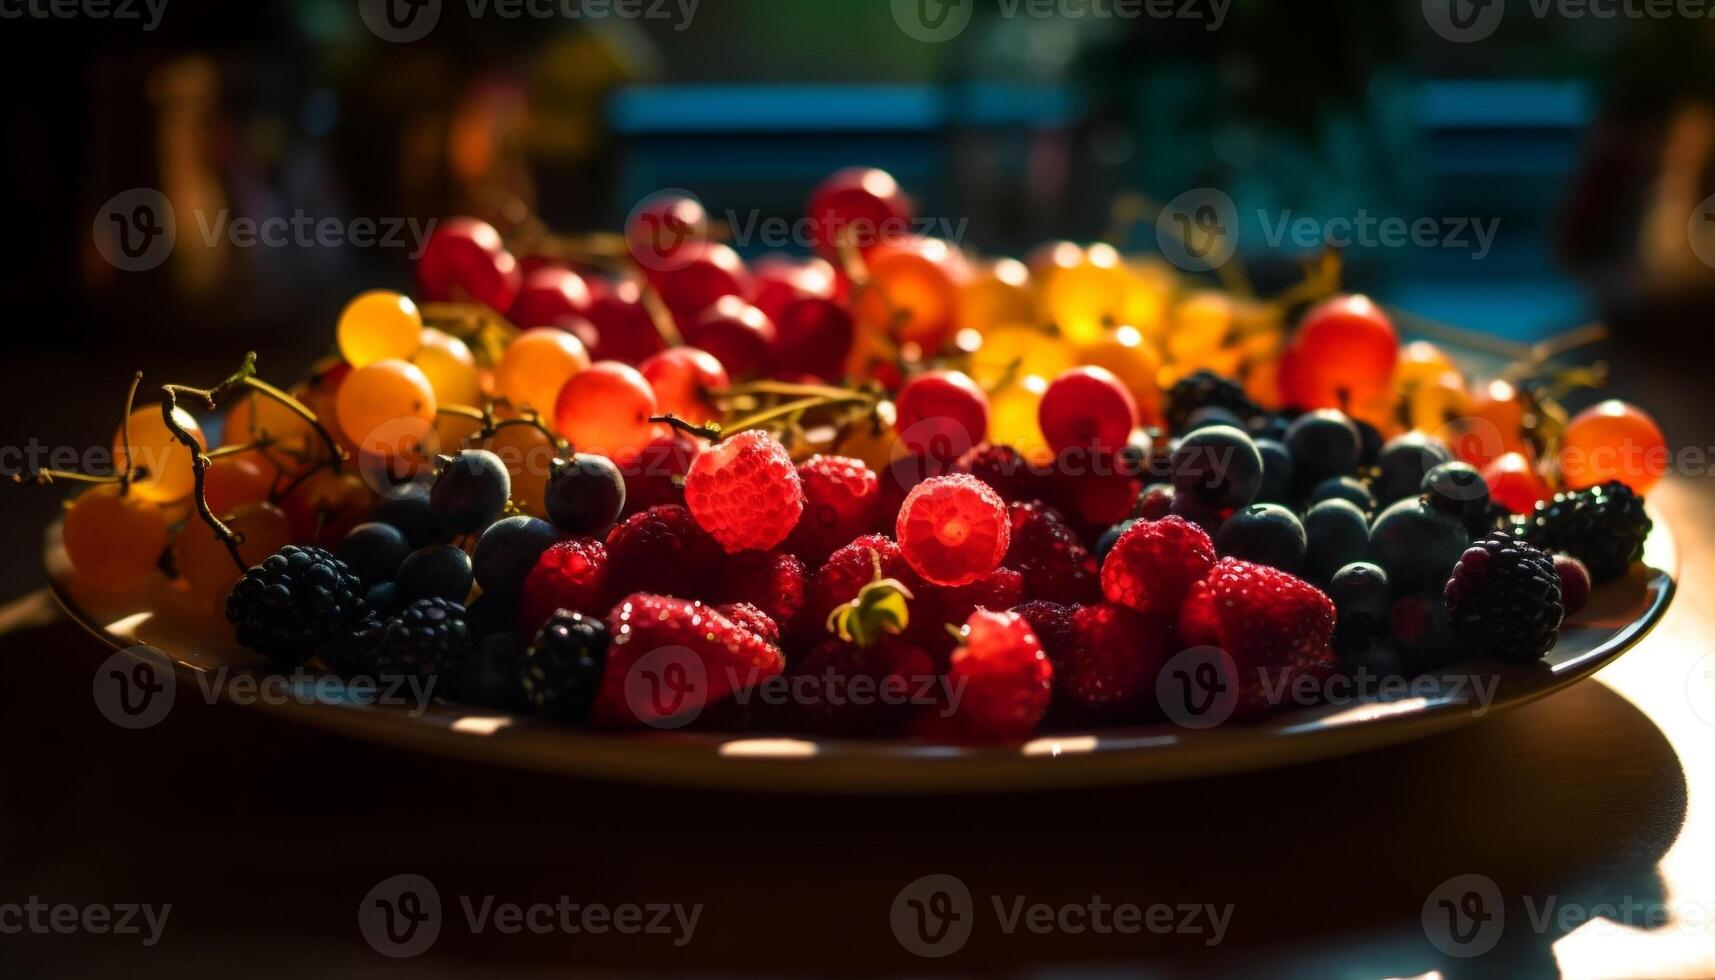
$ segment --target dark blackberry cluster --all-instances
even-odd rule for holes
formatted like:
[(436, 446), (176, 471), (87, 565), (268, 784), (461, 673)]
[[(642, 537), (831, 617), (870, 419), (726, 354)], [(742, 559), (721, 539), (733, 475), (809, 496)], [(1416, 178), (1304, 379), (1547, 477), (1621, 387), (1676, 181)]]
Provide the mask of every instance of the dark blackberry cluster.
[(1245, 422), (1263, 414), (1263, 410), (1247, 396), (1239, 384), (1207, 370), (1200, 370), (1176, 382), (1168, 392), (1166, 413), (1170, 431), (1178, 433), (1186, 431), (1187, 420), (1192, 413), (1203, 408), (1219, 408), (1230, 412)]
[(1653, 526), (1642, 499), (1623, 482), (1611, 481), (1583, 490), (1558, 493), (1552, 500), (1540, 502), (1533, 514), (1516, 520), (1511, 531), (1544, 551), (1566, 553), (1583, 561), (1596, 585), (1622, 577), (1633, 563), (1642, 559), (1644, 543)]
[(1444, 593), (1446, 609), (1456, 632), (1487, 654), (1506, 661), (1529, 662), (1542, 658), (1554, 646), (1565, 611), (1559, 575), (1549, 554), (1505, 532), (1496, 532), (1473, 543), (1456, 565)]
[(245, 647), (281, 664), (301, 664), (340, 639), (350, 624), (366, 612), (363, 582), (349, 567), (326, 550), (310, 547), (288, 546), (247, 571), (228, 596), (226, 618), (235, 627), (237, 641)]
[(609, 640), (608, 632), (600, 620), (563, 610), (556, 613), (541, 630), (527, 651), (523, 676), (524, 697), (539, 714), (561, 721), (579, 723), (586, 720), (600, 690)]
[(442, 598), (427, 598), (411, 603), (403, 612), (388, 620), (375, 639), (374, 660), (377, 674), (428, 677), (437, 677), (450, 684), (457, 678), (473, 648), (473, 639), (463, 606)]

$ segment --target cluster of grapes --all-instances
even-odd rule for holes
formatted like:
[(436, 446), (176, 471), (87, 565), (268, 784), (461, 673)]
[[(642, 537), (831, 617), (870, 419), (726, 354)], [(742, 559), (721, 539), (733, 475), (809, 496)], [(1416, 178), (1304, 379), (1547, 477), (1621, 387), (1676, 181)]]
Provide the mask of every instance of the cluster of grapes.
[[(442, 222), (419, 260), (417, 297), (377, 289), (351, 300), (336, 324), (337, 354), (288, 392), (255, 379), (251, 365), (210, 390), (167, 385), (165, 403), (130, 411), (116, 438), (113, 474), (36, 474), (96, 483), (69, 504), (65, 548), (80, 577), (117, 590), (164, 573), (194, 609), (224, 609), (236, 581), (290, 544), (328, 549), (362, 582), (368, 611), (403, 616), (419, 602), (486, 605), (477, 634), (511, 634), (517, 660), (556, 610), (524, 582), (557, 576), (573, 607), (597, 618), (636, 594), (725, 601), (731, 578), (768, 583), (740, 604), (764, 610), (787, 666), (830, 641), (851, 642), (838, 612), (881, 578), (885, 547), (901, 548), (913, 582), (873, 601), (908, 596), (940, 625), (963, 622), (975, 608), (1050, 599), (1071, 609), (1102, 608), (1106, 555), (1135, 523), (1176, 516), (1204, 529), (1223, 557), (1266, 565), (1373, 605), (1373, 584), (1340, 585), (1345, 565), (1421, 565), (1419, 523), (1395, 513), (1395, 501), (1457, 517), (1460, 550), (1513, 515), (1619, 480), (1641, 496), (1666, 468), (1666, 442), (1638, 408), (1611, 401), (1568, 419), (1555, 398), (1591, 373), (1547, 367), (1548, 358), (1591, 335), (1528, 350), (1498, 378), (1474, 384), (1446, 352), (1428, 340), (1402, 345), (1389, 314), (1363, 296), (1337, 294), (1337, 264), (1324, 258), (1293, 291), (1267, 300), (1195, 286), (1155, 259), (1125, 256), (1108, 244), (1048, 243), (1023, 260), (982, 258), (948, 242), (915, 235), (912, 204), (888, 174), (859, 167), (830, 176), (808, 205), (816, 256), (769, 255), (749, 265), (716, 234), (694, 198), (658, 195), (639, 207), (621, 236), (553, 236), (529, 221), (503, 233), (474, 217)], [(1438, 565), (1388, 593), (1433, 598), (1452, 569)], [(709, 558), (692, 533), (712, 535), (739, 571)], [(758, 456), (735, 435), (761, 431), (779, 456)], [(1467, 489), (1438, 505), (1437, 486), (1481, 487), (1479, 514)], [(1322, 507), (1337, 499), (1359, 513), (1355, 530)], [(948, 670), (940, 638), (915, 641)], [(936, 482), (970, 476), (977, 492)]]

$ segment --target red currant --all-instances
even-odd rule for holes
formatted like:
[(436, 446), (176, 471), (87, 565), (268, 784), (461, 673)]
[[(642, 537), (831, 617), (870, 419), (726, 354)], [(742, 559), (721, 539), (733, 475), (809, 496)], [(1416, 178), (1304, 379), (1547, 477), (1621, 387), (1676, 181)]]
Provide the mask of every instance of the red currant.
[(1365, 295), (1344, 295), (1331, 298), (1307, 313), (1292, 344), (1298, 355), (1295, 362), (1296, 397), (1303, 408), (1347, 408), (1365, 403), (1388, 392), (1397, 361), (1399, 345), (1397, 333), (1388, 315)]
[(467, 217), (455, 217), (440, 223), (426, 243), (416, 269), (423, 300), (446, 301), (466, 297), (499, 310), (509, 310), (521, 287), (522, 275), (518, 261), (504, 246), (500, 235), (489, 223)]
[(987, 397), (971, 378), (958, 371), (936, 371), (915, 377), (905, 385), (896, 398), (897, 424), (900, 441), (911, 453), (943, 462), (953, 461), (987, 438), (989, 409)]
[(727, 375), (734, 378), (762, 377), (771, 373), (773, 348), (777, 335), (775, 325), (762, 311), (736, 296), (723, 296), (699, 315), (686, 330), (687, 341), (712, 355), (724, 368)]
[(886, 241), (896, 241), (909, 235), (912, 229), (913, 209), (896, 180), (885, 171), (867, 167), (850, 167), (836, 172), (821, 183), (812, 194), (807, 210), (812, 236), (820, 253), (827, 258), (838, 261), (840, 242), (846, 241), (863, 253)]
[(590, 289), (582, 277), (568, 269), (545, 267), (535, 271), (525, 278), (521, 289), (509, 312), (509, 320), (524, 329), (546, 326), (558, 326), (565, 330), (565, 322), (582, 319), (591, 302)]
[(1113, 454), (1124, 447), (1138, 422), (1138, 410), (1134, 399), (1123, 383), (1111, 372), (1099, 367), (1083, 366), (1064, 372), (1049, 385), (1038, 409), (1039, 425), (1051, 448), (1058, 452), (1074, 448)]

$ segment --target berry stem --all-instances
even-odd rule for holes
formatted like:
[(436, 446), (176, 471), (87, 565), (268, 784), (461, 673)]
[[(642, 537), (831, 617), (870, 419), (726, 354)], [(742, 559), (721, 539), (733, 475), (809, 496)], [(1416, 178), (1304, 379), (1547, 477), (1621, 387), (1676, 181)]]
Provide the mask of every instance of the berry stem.
[(633, 269), (640, 286), (640, 300), (654, 328), (667, 348), (682, 346), (685, 341), (667, 305), (656, 289), (633, 263)]
[(180, 393), (201, 398), (211, 409), (217, 406), (211, 391), (170, 384), (163, 386), (162, 412), (166, 426), (176, 439), (186, 446), (192, 454), (194, 485), (193, 495), (198, 514), (224, 545), (241, 574), (248, 569), (239, 551), (242, 538), (223, 523), (213, 512), (206, 499), (206, 471), (212, 463), (198, 442), (176, 419), (177, 400)]
[(802, 384), (773, 381), (754, 381), (708, 392), (715, 399), (725, 399), (756, 395), (775, 395), (798, 398), (819, 397), (833, 399), (840, 399), (856, 396), (869, 397), (859, 390), (824, 385)]
[(670, 413), (662, 416), (652, 416), (648, 419), (653, 422), (666, 424), (679, 431), (712, 441), (719, 441), (727, 434), (720, 425), (699, 426), (680, 418)]
[(126, 396), (121, 425), (121, 440), (125, 464), (118, 476), (119, 493), (121, 497), (128, 495), (132, 476), (131, 465), (132, 460), (129, 419), (134, 407), (135, 396), (144, 373), (139, 370), (134, 373)]
[[(254, 366), (255, 355), (252, 351), (246, 357), (246, 366), (235, 379), (228, 379), (235, 387), (246, 387), (281, 404), (312, 427), (329, 450), (331, 462), (336, 473), (342, 470), (343, 452), (330, 432), (313, 411), (286, 392), (253, 376)], [(223, 382), (221, 386), (210, 391), (209, 408), (215, 407), (229, 395), (231, 389), (223, 390), (227, 382)]]

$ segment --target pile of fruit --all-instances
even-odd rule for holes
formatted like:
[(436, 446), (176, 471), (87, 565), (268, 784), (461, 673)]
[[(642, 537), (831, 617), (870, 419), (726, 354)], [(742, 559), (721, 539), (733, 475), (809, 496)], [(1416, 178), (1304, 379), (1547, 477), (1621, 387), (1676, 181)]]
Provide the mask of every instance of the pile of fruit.
[[(440, 224), (419, 262), (417, 299), (381, 290), (354, 298), (337, 322), (337, 355), (289, 392), (259, 381), (252, 361), (212, 388), (165, 385), (163, 404), (126, 411), (110, 474), (33, 473), (34, 480), (93, 483), (68, 505), (63, 540), (78, 574), (94, 586), (125, 589), (162, 575), (185, 606), (227, 617), (240, 643), (280, 667), (316, 663), (348, 675), (418, 674), (449, 699), (610, 729), (676, 725), (1008, 743), (1048, 728), (1144, 723), (1159, 717), (1162, 667), (1185, 649), (1212, 648), (1240, 720), (1273, 710), (1290, 682), (1361, 670), (1410, 675), (1469, 657), (1531, 663), (1551, 650), (1564, 617), (1639, 560), (1651, 524), (1640, 499), (1667, 467), (1659, 428), (1638, 408), (1608, 401), (1569, 419), (1555, 399), (1591, 372), (1551, 366), (1555, 346), (1525, 351), (1497, 377), (1477, 383), (1434, 343), (1401, 344), (1388, 312), (1364, 297), (1337, 293), (1337, 264), (1319, 258), (1298, 287), (1272, 299), (1195, 287), (1155, 260), (1126, 258), (1109, 245), (1048, 244), (1026, 260), (988, 260), (910, 233), (912, 206), (885, 172), (836, 173), (813, 196), (807, 224), (819, 255), (741, 261), (690, 197), (657, 196), (638, 208), (623, 235), (556, 236), (527, 221), (507, 232), (468, 217)], [(797, 680), (783, 699), (751, 697), (765, 684)]]

